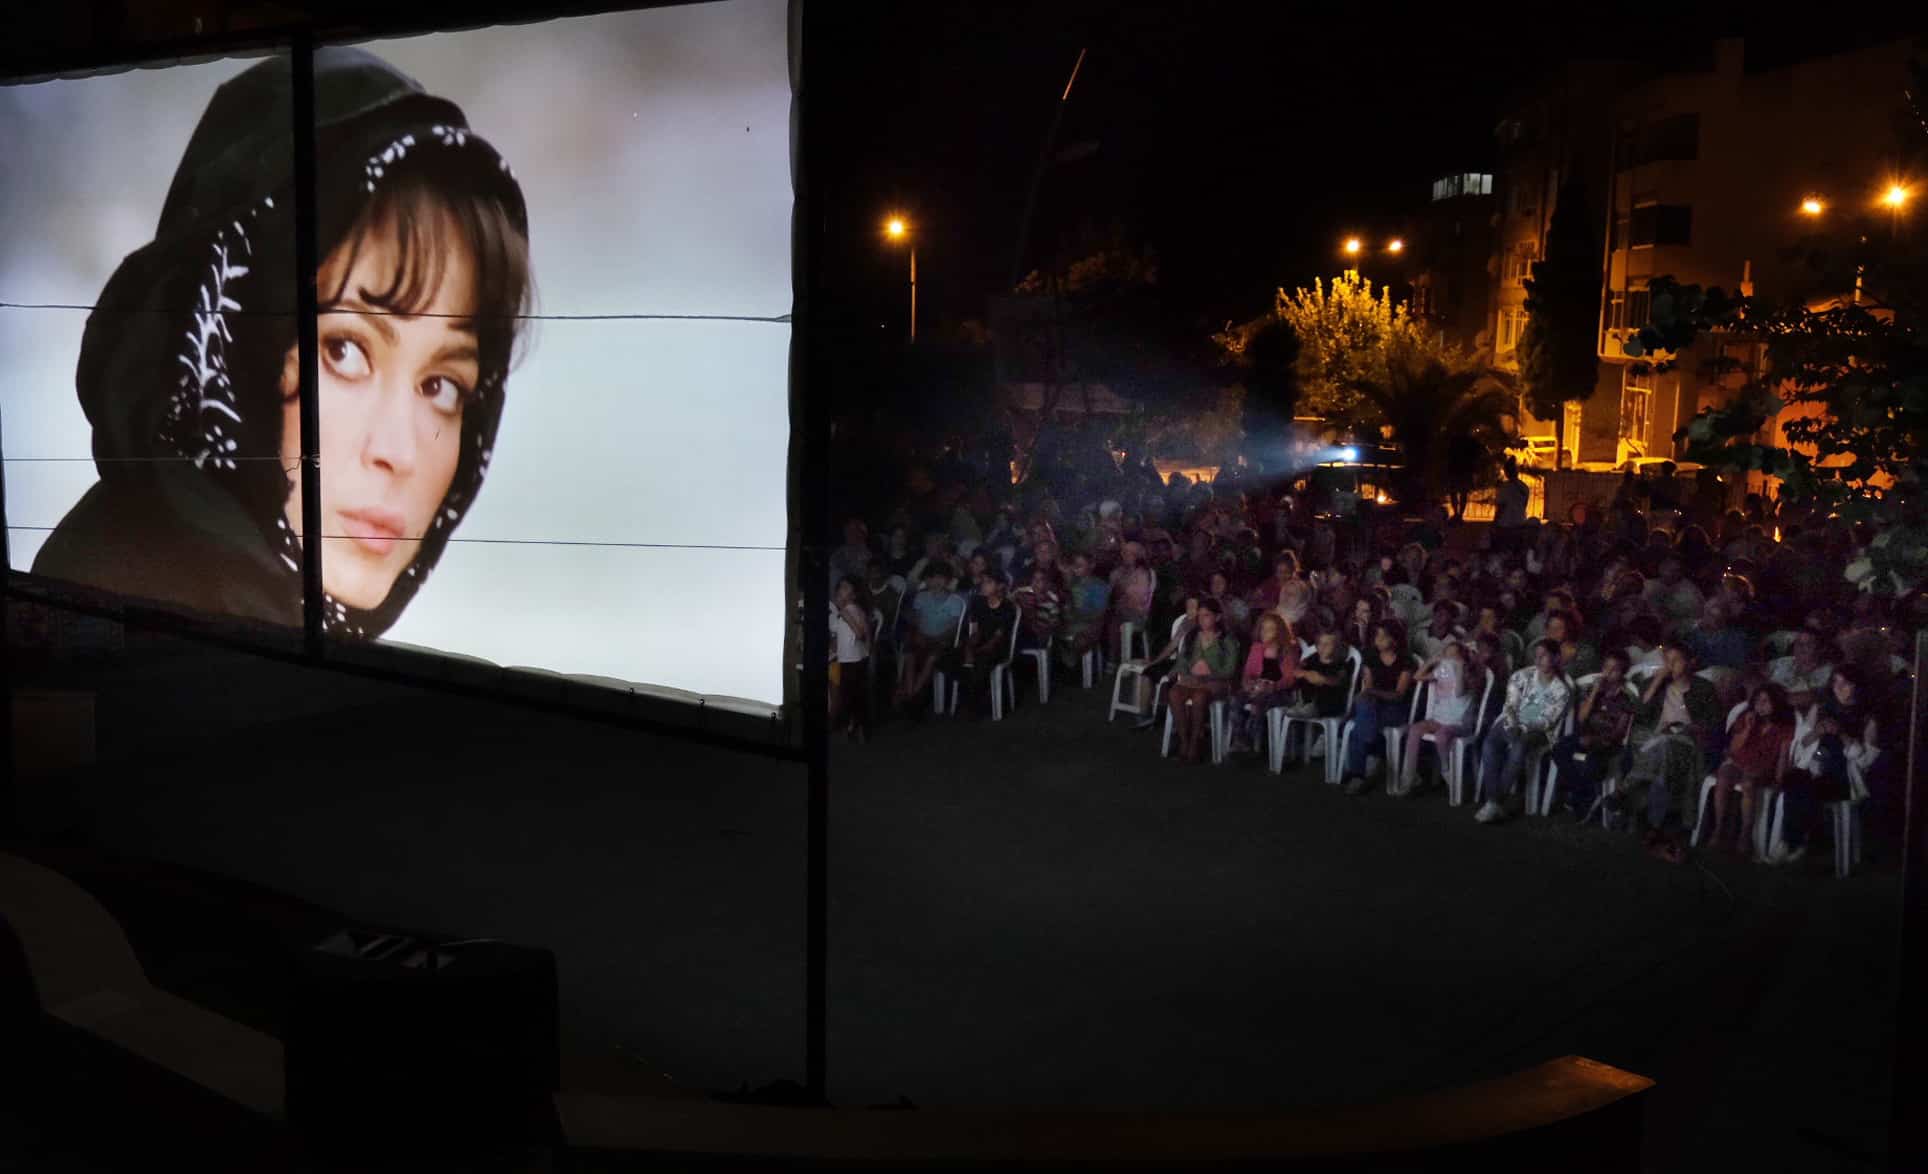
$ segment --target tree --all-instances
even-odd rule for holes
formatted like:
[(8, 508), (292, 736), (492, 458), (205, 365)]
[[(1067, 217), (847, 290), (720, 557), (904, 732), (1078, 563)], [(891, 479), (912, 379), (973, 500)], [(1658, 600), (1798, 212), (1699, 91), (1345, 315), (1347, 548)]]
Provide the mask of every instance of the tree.
[(1435, 348), (1396, 346), (1387, 353), (1384, 377), (1354, 380), (1353, 389), (1377, 411), (1404, 452), (1404, 465), (1395, 483), (1402, 502), (1436, 503), (1447, 491), (1449, 453), (1456, 442), (1473, 441), (1485, 455), (1484, 469), (1475, 471), (1475, 480), (1484, 480), (1510, 437), (1504, 420), (1513, 410), (1512, 396), (1489, 370), (1449, 364)]
[(1291, 327), (1301, 347), (1297, 360), (1300, 411), (1333, 419), (1351, 420), (1360, 415), (1363, 404), (1358, 386), (1363, 380), (1383, 384), (1388, 378), (1387, 355), (1398, 346), (1423, 351), (1434, 346), (1421, 323), (1411, 317), (1405, 305), (1395, 305), (1384, 288), (1375, 293), (1372, 282), (1351, 271), (1327, 283), (1316, 280), (1311, 290), (1300, 287), (1289, 294), (1279, 290), (1273, 315)]
[(1564, 404), (1587, 399), (1594, 390), (1598, 372), (1597, 337), (1601, 291), (1600, 242), (1582, 184), (1570, 179), (1560, 189), (1548, 234), (1546, 258), (1533, 263), (1532, 277), (1525, 282), (1527, 320), (1518, 345), (1520, 391), (1534, 417), (1555, 422), (1556, 467), (1563, 439)]

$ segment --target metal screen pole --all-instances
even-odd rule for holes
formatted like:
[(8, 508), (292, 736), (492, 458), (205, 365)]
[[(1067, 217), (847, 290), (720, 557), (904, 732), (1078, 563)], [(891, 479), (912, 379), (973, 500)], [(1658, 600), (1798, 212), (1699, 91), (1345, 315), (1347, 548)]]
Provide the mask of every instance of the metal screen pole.
[(303, 617), (306, 653), (314, 660), (322, 656), (322, 527), (319, 476), (319, 438), (317, 300), (318, 245), (315, 200), (316, 171), (316, 133), (314, 99), (314, 47), (311, 33), (296, 33), (291, 48), (292, 78), (292, 147), (293, 151), (297, 338), (299, 381), (303, 571)]
[(1928, 1160), (1928, 1116), (1922, 1112), (1923, 1097), (1928, 1095), (1928, 1062), (1918, 1045), (1928, 1031), (1928, 1000), (1920, 988), (1928, 978), (1928, 792), (1924, 791), (1923, 729), (1928, 720), (1928, 684), (1922, 676), (1928, 668), (1928, 630), (1916, 633), (1913, 661), (1913, 682), (1905, 747), (1897, 747), (1905, 754), (1902, 901), (1897, 982), (1897, 1023), (1890, 1042), (1894, 1052), (1890, 1129), (1890, 1170), (1920, 1170)]

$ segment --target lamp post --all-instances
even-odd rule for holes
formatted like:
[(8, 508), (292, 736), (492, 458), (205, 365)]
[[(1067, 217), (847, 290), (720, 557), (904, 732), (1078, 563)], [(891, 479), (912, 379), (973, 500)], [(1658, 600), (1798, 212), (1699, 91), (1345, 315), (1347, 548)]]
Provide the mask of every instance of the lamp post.
[(909, 225), (902, 216), (893, 216), (887, 220), (884, 229), (887, 239), (893, 243), (905, 243), (909, 247), (909, 340), (914, 343), (916, 335), (917, 269), (915, 242), (911, 239)]

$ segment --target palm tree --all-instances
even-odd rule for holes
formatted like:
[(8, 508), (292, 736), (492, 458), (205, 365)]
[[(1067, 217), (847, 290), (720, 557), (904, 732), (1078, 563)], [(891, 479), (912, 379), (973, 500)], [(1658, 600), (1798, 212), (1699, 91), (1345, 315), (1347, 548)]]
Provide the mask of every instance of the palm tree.
[(1406, 504), (1439, 502), (1448, 490), (1449, 471), (1447, 453), (1457, 439), (1471, 440), (1483, 456), (1476, 469), (1467, 470), (1475, 484), (1488, 479), (1511, 435), (1507, 422), (1515, 410), (1515, 396), (1504, 390), (1502, 374), (1481, 368), (1450, 365), (1435, 354), (1419, 352), (1389, 354), (1385, 380), (1355, 380), (1351, 385), (1372, 406), (1404, 453), (1405, 465), (1396, 482), (1399, 499)]

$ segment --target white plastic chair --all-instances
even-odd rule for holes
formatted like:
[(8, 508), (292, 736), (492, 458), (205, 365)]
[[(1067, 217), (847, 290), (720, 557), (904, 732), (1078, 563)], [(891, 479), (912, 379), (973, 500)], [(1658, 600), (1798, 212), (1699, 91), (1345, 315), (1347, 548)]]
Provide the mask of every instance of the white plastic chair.
[[(1015, 709), (1015, 687), (1012, 669), (1016, 654), (1016, 645), (1022, 619), (1022, 610), (1014, 603), (1006, 658), (992, 667), (989, 681), (992, 721), (1001, 720), (1004, 713), (1004, 697), (1008, 691), (1010, 708)], [(950, 701), (952, 714), (956, 711), (959, 690), (953, 689)]]
[(1023, 649), (1021, 654), (1034, 659), (1039, 687), (1039, 700), (1041, 704), (1048, 703), (1052, 669), (1052, 653), (1055, 643), (1055, 638), (1048, 639), (1042, 648)]
[[(1549, 757), (1547, 761), (1547, 774), (1537, 803), (1529, 803), (1529, 813), (1547, 816), (1554, 811), (1559, 789), (1559, 776), (1558, 763)], [(1569, 708), (1568, 733), (1577, 729), (1577, 712), (1586, 692), (1598, 679), (1598, 672), (1585, 675), (1573, 683), (1575, 691)], [(1633, 723), (1629, 722), (1621, 743), (1613, 752), (1616, 758), (1622, 758), (1631, 742)], [(1602, 778), (1601, 796), (1612, 793), (1618, 778), (1617, 773)], [(1623, 690), (1637, 707), (1640, 693), (1630, 684), (1623, 684)], [(1575, 754), (1576, 761), (1585, 761), (1589, 752), (1580, 751)], [(1591, 808), (1583, 816), (1583, 820), (1592, 814)]]
[(1336, 784), (1340, 781), (1338, 773), (1342, 766), (1341, 730), (1348, 723), (1351, 700), (1357, 693), (1364, 660), (1357, 648), (1349, 648), (1347, 656), (1351, 678), (1348, 688), (1348, 714), (1334, 717), (1288, 717), (1282, 707), (1268, 711), (1268, 743), (1272, 752), (1271, 770), (1276, 774), (1282, 772), (1292, 730), (1303, 725), (1306, 733), (1300, 762), (1309, 762), (1312, 750), (1311, 734), (1315, 725), (1324, 735), (1326, 783)]
[[(1149, 656), (1148, 650), (1144, 661), (1121, 660), (1117, 668), (1107, 719), (1109, 723), (1119, 712), (1137, 716), (1151, 716), (1156, 714), (1159, 693), (1155, 691), (1150, 703), (1144, 708), (1139, 707), (1136, 702), (1123, 700), (1123, 685), (1127, 676), (1141, 677), (1148, 666)], [(1176, 638), (1178, 632), (1186, 617), (1182, 615), (1173, 621), (1172, 638)], [(1136, 695), (1136, 687), (1134, 683), (1134, 698)]]
[[(946, 689), (950, 691), (948, 712), (955, 713), (957, 683), (949, 681), (948, 676), (941, 668), (933, 672), (931, 688), (932, 692), (933, 715), (944, 716), (947, 712), (946, 699)], [(953, 639), (953, 649), (960, 646), (970, 608), (967, 598), (964, 613), (960, 615)]]
[[(1863, 833), (1860, 810), (1868, 795), (1864, 772), (1879, 759), (1880, 750), (1868, 750), (1859, 739), (1846, 739), (1850, 793), (1848, 799), (1827, 801), (1822, 805), (1827, 814), (1834, 852), (1834, 870), (1837, 878), (1845, 879), (1860, 862), (1863, 850)], [(1785, 797), (1779, 788), (1769, 788), (1763, 793), (1761, 819), (1756, 829), (1756, 849), (1763, 859), (1777, 846), (1784, 843)], [(1797, 721), (1795, 745), (1818, 716), (1818, 706), (1811, 706)]]
[(1424, 712), (1425, 701), (1433, 687), (1431, 681), (1415, 681), (1406, 726), (1390, 727), (1381, 732), (1385, 747), (1385, 776), (1384, 789), (1386, 794), (1393, 795), (1398, 779), (1405, 737), (1410, 726), (1420, 720)]
[[(1703, 828), (1710, 805), (1710, 801), (1718, 781), (1717, 772), (1706, 775), (1700, 788), (1695, 822), (1689, 837), (1690, 846), (1698, 847), (1702, 836)], [(1740, 716), (1749, 708), (1750, 702), (1741, 701), (1730, 708), (1725, 720), (1725, 728), (1730, 732)], [(1758, 804), (1756, 827), (1760, 824), (1759, 817), (1768, 805), (1763, 801)], [(1714, 829), (1717, 837), (1719, 829)]]
[[(1228, 700), (1218, 699), (1211, 702), (1209, 713), (1212, 765), (1222, 765), (1229, 754), (1230, 729)], [(1170, 704), (1165, 704), (1166, 718), (1162, 734), (1160, 752), (1161, 757), (1169, 757), (1171, 744), (1175, 730), (1175, 717)], [(1165, 693), (1169, 677), (1159, 680), (1154, 701), (1154, 712), (1157, 704), (1157, 698)]]
[[(1491, 692), (1498, 674), (1489, 671), (1474, 714), (1475, 720), (1472, 732), (1456, 740), (1450, 757), (1440, 760), (1441, 774), (1445, 781), (1449, 806), (1459, 806), (1462, 800), (1465, 755), (1475, 746), (1484, 726), (1484, 719)], [(1387, 741), (1388, 793), (1392, 792), (1393, 773), (1403, 761), (1404, 741), (1408, 728), (1396, 728), (1385, 731)], [(1418, 694), (1422, 691), (1430, 692), (1430, 683), (1422, 683), (1415, 691), (1414, 707), (1408, 725), (1423, 718), (1424, 707)], [(1439, 739), (1434, 733), (1421, 734), (1422, 743), (1434, 745), (1437, 756)]]
[[(1118, 661), (1121, 665), (1132, 659), (1130, 651), (1135, 638), (1144, 650), (1144, 659), (1150, 659), (1148, 632), (1145, 625), (1134, 622), (1125, 622), (1120, 625), (1120, 644)], [(1151, 584), (1150, 597), (1156, 607), (1158, 578), (1155, 570), (1147, 568)]]
[(1102, 652), (1096, 644), (1082, 654), (1080, 663), (1083, 689), (1093, 688), (1097, 676), (1102, 675), (1104, 669)]

